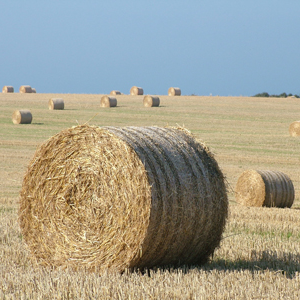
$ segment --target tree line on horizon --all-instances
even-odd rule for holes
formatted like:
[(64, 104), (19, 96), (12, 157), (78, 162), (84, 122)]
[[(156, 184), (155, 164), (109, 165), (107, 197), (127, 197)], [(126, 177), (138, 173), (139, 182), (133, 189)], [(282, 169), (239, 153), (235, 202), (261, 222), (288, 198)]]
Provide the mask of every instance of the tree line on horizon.
[(300, 98), (300, 95), (294, 94), (294, 95), (290, 93), (290, 94), (283, 93), (279, 95), (270, 95), (266, 92), (262, 92), (264, 93), (260, 93), (253, 96), (254, 97), (270, 97), (283, 98), (292, 97), (294, 96), (296, 98)]

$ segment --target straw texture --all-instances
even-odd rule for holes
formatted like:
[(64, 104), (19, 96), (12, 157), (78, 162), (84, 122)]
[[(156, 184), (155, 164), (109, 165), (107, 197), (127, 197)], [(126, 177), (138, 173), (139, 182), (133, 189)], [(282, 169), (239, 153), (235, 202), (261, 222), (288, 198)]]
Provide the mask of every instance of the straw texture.
[(146, 107), (158, 107), (160, 104), (160, 99), (159, 97), (149, 96), (151, 95), (146, 95), (143, 100), (143, 105)]
[(235, 194), (236, 196), (236, 201), (241, 204), (247, 206), (255, 206), (259, 207), (263, 206), (270, 207), (276, 207), (280, 208), (287, 207), (291, 207), (294, 201), (294, 188), (293, 184), (291, 180), (287, 175), (283, 173), (278, 171), (258, 170), (247, 170), (241, 174), (237, 182)]
[(19, 92), (22, 93), (32, 93), (32, 88), (31, 87), (27, 85), (24, 85), (20, 87)]
[(141, 87), (133, 86), (130, 90), (130, 95), (143, 95), (144, 92), (142, 88)]
[(114, 90), (110, 92), (110, 95), (121, 95), (121, 92), (116, 90)]
[(100, 103), (100, 107), (116, 107), (117, 105), (117, 99), (115, 97), (107, 96), (103, 96), (101, 99)]
[(296, 121), (292, 123), (291, 123), (289, 127), (289, 134), (294, 137), (300, 136), (300, 121)]
[(61, 98), (51, 98), (48, 103), (48, 106), (49, 110), (63, 110), (64, 108), (64, 100)]
[(181, 89), (177, 87), (170, 87), (168, 90), (168, 95), (171, 96), (180, 96), (181, 94)]
[(13, 86), (4, 86), (2, 90), (3, 93), (14, 93), (14, 89)]
[(109, 268), (122, 271), (128, 268), (141, 268), (165, 265), (196, 264), (204, 263), (219, 245), (227, 216), (228, 201), (223, 176), (215, 160), (206, 147), (193, 138), (188, 131), (172, 128), (146, 127), (106, 127), (102, 128), (83, 125), (64, 130), (47, 141), (38, 149), (30, 163), (23, 182), (20, 200), (19, 217), (22, 234), (33, 255), (42, 265), (63, 266), (101, 271)]
[(23, 110), (18, 110), (14, 111), (14, 112), (12, 116), (12, 120), (14, 124), (30, 124), (32, 121), (32, 115), (30, 111), (30, 110), (25, 109)]

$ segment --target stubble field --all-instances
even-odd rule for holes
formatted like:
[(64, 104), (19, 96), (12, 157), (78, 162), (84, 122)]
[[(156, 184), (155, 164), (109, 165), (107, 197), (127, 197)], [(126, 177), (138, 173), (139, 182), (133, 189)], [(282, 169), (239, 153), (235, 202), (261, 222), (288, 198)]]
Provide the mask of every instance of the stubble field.
[[(232, 97), (183, 96), (179, 97), (160, 96), (161, 106), (156, 108), (143, 108), (142, 103), (143, 96), (133, 96), (125, 95), (117, 96), (118, 108), (100, 108), (101, 95), (43, 94), (0, 94), (0, 299), (199, 299), (300, 299), (300, 173), (299, 168), (300, 138), (289, 137), (289, 124), (299, 119), (300, 105), (299, 99)], [(26, 168), (38, 145), (63, 129), (87, 122), (91, 125), (104, 126), (152, 125), (165, 126), (185, 126), (209, 146), (227, 179), (230, 214), (220, 247), (215, 253), (210, 263), (200, 266), (150, 270), (146, 275), (137, 272), (124, 274), (108, 273), (100, 276), (95, 273), (80, 272), (38, 267), (29, 257), (29, 252), (22, 241), (17, 218), (19, 193)], [(234, 190), (238, 177), (246, 169), (275, 170), (284, 172), (292, 179), (295, 189), (295, 201), (291, 209), (243, 207), (235, 202)], [(24, 108), (30, 109), (33, 115), (33, 123), (28, 125), (13, 125), (11, 118), (13, 111)], [(65, 102), (65, 111), (48, 111), (48, 100), (53, 97), (62, 97)]]

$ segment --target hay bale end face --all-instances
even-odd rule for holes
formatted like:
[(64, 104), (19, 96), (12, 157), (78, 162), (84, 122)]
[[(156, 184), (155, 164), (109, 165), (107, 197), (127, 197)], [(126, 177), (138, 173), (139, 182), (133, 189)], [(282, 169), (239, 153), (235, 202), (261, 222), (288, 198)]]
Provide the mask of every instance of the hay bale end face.
[(143, 100), (143, 105), (146, 107), (158, 107), (160, 104), (160, 99), (159, 97), (149, 96), (151, 95), (146, 95)]
[(197, 141), (190, 133), (183, 129), (152, 127), (99, 127), (83, 125), (62, 131), (45, 142), (36, 152), (30, 163), (23, 182), (20, 200), (19, 216), (21, 230), (25, 241), (40, 264), (56, 266), (67, 266), (74, 269), (83, 268), (101, 271), (109, 268), (120, 271), (130, 268), (150, 268), (154, 266), (204, 263), (219, 245), (227, 216), (228, 202), (223, 176), (215, 160), (206, 147)]
[(30, 124), (32, 121), (32, 115), (30, 111), (30, 110), (25, 109), (23, 110), (18, 110), (14, 111), (14, 112), (12, 116), (12, 120), (14, 124)]
[(180, 96), (181, 94), (181, 89), (177, 87), (170, 87), (168, 90), (168, 95), (171, 96)]
[(121, 92), (116, 90), (114, 90), (110, 92), (110, 95), (121, 95)]
[(296, 137), (300, 136), (300, 121), (294, 121), (296, 122), (292, 122), (289, 127), (289, 132), (290, 136)]
[(260, 207), (264, 206), (269, 207), (279, 207), (277, 208), (291, 207), (294, 201), (294, 197), (295, 193), (293, 184), (291, 180), (287, 175), (283, 173), (278, 171), (258, 170), (248, 170), (243, 172), (237, 181), (235, 193), (236, 201), (241, 204), (247, 206), (251, 206)]
[(115, 97), (107, 96), (103, 96), (101, 99), (100, 103), (100, 107), (116, 107), (117, 105), (117, 99)]
[(144, 91), (143, 92), (143, 88), (135, 86), (133, 86), (130, 90), (130, 95), (143, 95)]
[(61, 98), (51, 98), (48, 103), (48, 106), (49, 110), (63, 110), (64, 108), (64, 100)]
[(19, 92), (22, 93), (32, 93), (32, 88), (28, 85), (24, 85), (20, 87)]
[(3, 93), (14, 93), (14, 89), (13, 86), (4, 86), (2, 90)]

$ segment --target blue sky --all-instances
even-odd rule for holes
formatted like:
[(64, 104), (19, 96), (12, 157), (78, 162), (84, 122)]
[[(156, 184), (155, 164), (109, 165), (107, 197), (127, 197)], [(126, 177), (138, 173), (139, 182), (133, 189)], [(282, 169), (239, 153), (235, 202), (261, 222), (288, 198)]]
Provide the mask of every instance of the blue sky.
[(0, 86), (13, 85), (17, 92), (20, 85), (28, 84), (36, 88), (39, 93), (73, 93), (104, 94), (116, 89), (128, 94), (132, 85), (143, 87), (145, 94), (166, 94), (169, 87), (179, 86), (184, 94), (235, 96), (243, 95), (249, 96), (262, 92), (273, 94), (287, 93), (300, 94), (300, 0), (278, 1), (274, 0), (192, 1), (161, 0), (145, 1), (120, 1), (116, 0), (104, 1), (69, 1), (65, 0), (57, 1), (0, 1), (0, 52), (1, 56), (0, 75)]

